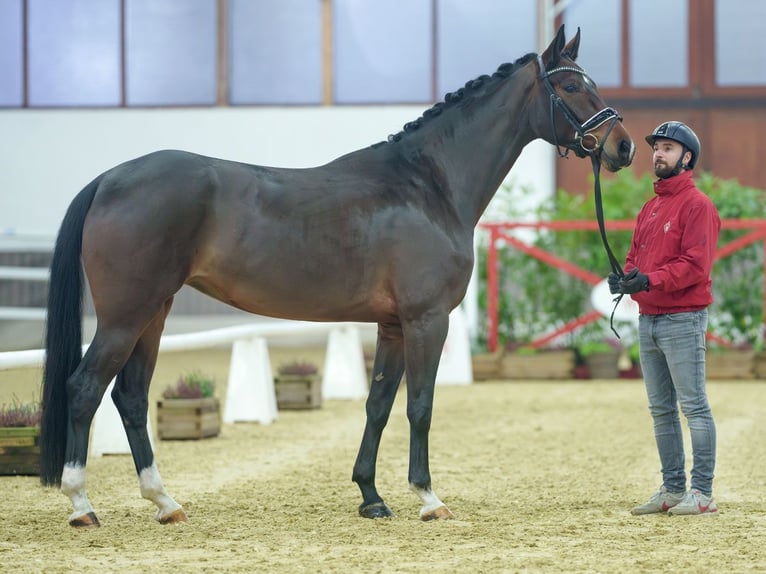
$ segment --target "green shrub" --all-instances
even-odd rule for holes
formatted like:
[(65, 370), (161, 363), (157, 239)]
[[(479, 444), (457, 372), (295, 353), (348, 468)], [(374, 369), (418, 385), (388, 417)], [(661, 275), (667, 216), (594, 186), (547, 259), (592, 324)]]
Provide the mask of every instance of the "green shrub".
[[(762, 240), (753, 243), (716, 262), (713, 271), (713, 292), (715, 301), (710, 309), (710, 329), (741, 347), (763, 348), (763, 292), (764, 246)], [(733, 180), (721, 180), (706, 173), (697, 178), (697, 186), (710, 197), (716, 206), (722, 219), (766, 219), (766, 192), (739, 184)], [(719, 241), (719, 247), (747, 234), (752, 230), (722, 230)]]

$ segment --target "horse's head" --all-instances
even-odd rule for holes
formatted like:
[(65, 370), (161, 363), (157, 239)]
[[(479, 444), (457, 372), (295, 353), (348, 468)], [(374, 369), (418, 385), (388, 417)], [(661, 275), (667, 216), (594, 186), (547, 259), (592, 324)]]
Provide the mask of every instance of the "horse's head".
[[(532, 127), (538, 135), (559, 149), (559, 155), (564, 156), (571, 150), (580, 157), (594, 154), (609, 171), (616, 171), (632, 163), (635, 151), (634, 143), (622, 124), (622, 117), (613, 109), (606, 106), (595, 84), (583, 69), (575, 63), (579, 50), (580, 30), (566, 46), (563, 24), (551, 44), (537, 59), (538, 88), (535, 92), (536, 100), (533, 104)], [(566, 148), (566, 152), (561, 152), (561, 147)]]

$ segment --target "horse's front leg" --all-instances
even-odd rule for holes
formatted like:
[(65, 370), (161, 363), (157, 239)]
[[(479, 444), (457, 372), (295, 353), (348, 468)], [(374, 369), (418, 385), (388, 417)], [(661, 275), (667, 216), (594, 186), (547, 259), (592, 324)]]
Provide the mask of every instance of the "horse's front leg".
[(449, 326), (449, 313), (435, 312), (404, 324), (404, 332), (407, 384), (407, 414), (410, 425), (410, 457), (408, 478), (410, 487), (420, 498), (422, 503), (420, 514), (421, 520), (446, 519), (453, 518), (452, 514), (432, 490), (429, 466), (428, 439), (432, 415), (436, 373)]
[(370, 390), (366, 404), (366, 424), (360, 449), (354, 467), (352, 479), (359, 487), (362, 493), (363, 501), (359, 508), (359, 515), (368, 518), (378, 518), (394, 516), (392, 512), (379, 495), (375, 486), (376, 464), (379, 446), (383, 430), (387, 423), (404, 370), (404, 356), (402, 334), (400, 326), (379, 325), (377, 345)]

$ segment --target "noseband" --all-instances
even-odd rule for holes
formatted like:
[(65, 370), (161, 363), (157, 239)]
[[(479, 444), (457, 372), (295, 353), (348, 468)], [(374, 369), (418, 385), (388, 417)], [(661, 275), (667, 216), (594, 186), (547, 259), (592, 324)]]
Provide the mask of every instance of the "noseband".
[[(599, 176), (600, 170), (600, 161), (596, 154), (602, 147), (617, 122), (623, 120), (617, 111), (610, 107), (606, 107), (595, 114), (581, 124), (561, 97), (556, 94), (548, 78), (552, 75), (559, 72), (573, 72), (588, 77), (584, 70), (568, 66), (561, 66), (546, 72), (541, 56), (537, 55), (537, 59), (540, 70), (540, 78), (549, 94), (550, 98), (550, 118), (554, 144), (560, 157), (566, 158), (571, 149), (579, 158), (590, 156), (592, 163), (594, 175), (594, 191), (596, 212), (601, 238), (613, 272), (621, 278), (625, 276), (623, 269), (613, 252), (608, 242), (606, 234)], [(574, 130), (576, 134), (574, 143), (560, 145), (556, 132), (556, 107), (560, 110), (565, 119)], [(610, 318), (610, 327), (619, 340), (620, 336), (614, 326), (614, 311), (624, 295), (620, 294), (614, 299), (615, 305)], [(601, 142), (592, 132), (606, 122), (610, 122)], [(592, 142), (591, 146), (587, 145), (585, 141)], [(562, 146), (567, 151), (561, 152)]]
[[(595, 114), (581, 124), (567, 105), (560, 96), (556, 94), (548, 78), (552, 75), (559, 72), (573, 72), (588, 77), (584, 70), (568, 66), (561, 66), (546, 72), (541, 56), (537, 56), (540, 72), (540, 78), (549, 94), (550, 98), (550, 118), (553, 136), (554, 144), (560, 157), (567, 157), (570, 150), (580, 157), (592, 156), (603, 147), (603, 143), (608, 137), (616, 122), (623, 120), (617, 111), (610, 107), (606, 107)], [(567, 122), (574, 130), (576, 134), (574, 144), (559, 144), (556, 129), (556, 107), (560, 110)], [(602, 142), (591, 132), (606, 122), (610, 122)], [(561, 152), (562, 146), (567, 151)]]

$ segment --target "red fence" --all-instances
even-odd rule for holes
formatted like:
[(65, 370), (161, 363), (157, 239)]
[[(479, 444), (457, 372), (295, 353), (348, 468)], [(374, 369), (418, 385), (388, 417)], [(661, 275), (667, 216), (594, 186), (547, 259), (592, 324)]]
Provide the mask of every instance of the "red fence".
[[(529, 255), (556, 269), (569, 274), (593, 286), (600, 282), (603, 278), (557, 256), (553, 253), (527, 243), (513, 236), (511, 232), (516, 229), (545, 229), (553, 231), (589, 231), (598, 232), (598, 225), (596, 221), (575, 220), (577, 221), (554, 221), (530, 223), (518, 222), (490, 223), (480, 223), (479, 227), (489, 232), (487, 264), (487, 314), (489, 330), (488, 337), (488, 346), (491, 351), (496, 351), (498, 343), (498, 333), (499, 287), (497, 246), (500, 241)], [(741, 249), (757, 241), (763, 241), (764, 261), (766, 261), (766, 219), (722, 219), (722, 228), (730, 230), (749, 230), (749, 232), (719, 247), (716, 253), (716, 260), (724, 258)], [(601, 314), (594, 310), (586, 313), (559, 328), (532, 341), (530, 347), (539, 348), (560, 336), (601, 318)], [(633, 220), (606, 221), (606, 231), (632, 230), (635, 224)], [(728, 342), (710, 332), (707, 337), (723, 345)], [(764, 308), (766, 312), (766, 273), (764, 273), (763, 286)]]

